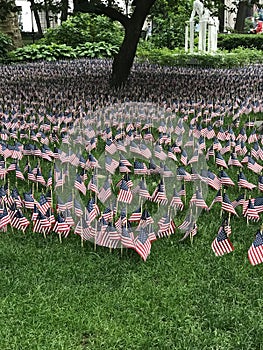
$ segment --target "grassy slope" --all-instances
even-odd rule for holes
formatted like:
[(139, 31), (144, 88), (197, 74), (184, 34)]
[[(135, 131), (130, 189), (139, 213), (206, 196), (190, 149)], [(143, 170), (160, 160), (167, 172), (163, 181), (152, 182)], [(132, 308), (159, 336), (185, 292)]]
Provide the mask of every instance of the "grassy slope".
[(209, 216), (203, 215), (203, 219), (199, 226), (199, 233), (192, 247), (188, 242), (178, 243), (179, 235), (153, 243), (151, 255), (145, 264), (133, 251), (124, 251), (122, 258), (119, 250), (111, 253), (107, 249), (99, 248), (94, 252), (92, 244), (88, 243), (82, 249), (76, 236), (64, 241), (62, 246), (54, 235), (42, 240), (37, 234), (3, 233), (0, 239), (0, 258), (1, 262), (0, 283), (1, 296), (0, 341), (0, 349), (182, 349), (260, 349), (262, 338), (262, 266), (251, 267), (247, 259), (247, 252), (257, 228), (257, 223), (246, 228), (243, 222), (233, 220), (232, 225), (233, 234), (231, 239), (236, 249), (232, 254), (219, 258), (215, 257), (210, 246), (220, 222), (213, 212)]

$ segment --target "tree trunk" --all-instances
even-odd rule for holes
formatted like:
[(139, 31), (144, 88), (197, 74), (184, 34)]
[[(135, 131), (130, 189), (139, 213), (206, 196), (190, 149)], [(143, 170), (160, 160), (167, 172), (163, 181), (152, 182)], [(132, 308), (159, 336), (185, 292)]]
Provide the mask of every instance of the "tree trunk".
[(0, 20), (0, 32), (2, 32), (10, 36), (13, 42), (14, 47), (19, 47), (23, 46), (21, 34), (19, 26), (18, 17), (17, 12), (10, 12), (8, 13), (7, 13), (4, 19)]
[(143, 26), (146, 18), (149, 13), (151, 7), (156, 0), (150, 0), (148, 1), (142, 1), (136, 2), (136, 7), (134, 11), (132, 16), (126, 24), (125, 27), (125, 36), (123, 42), (117, 55), (115, 56), (112, 67), (112, 72), (110, 80), (110, 85), (117, 88), (123, 86), (127, 80), (131, 70), (134, 60), (137, 48), (138, 43), (140, 38)]
[(46, 24), (46, 28), (50, 28), (50, 21), (49, 14), (49, 10), (47, 2), (47, 0), (44, 0), (44, 8), (45, 14)]
[(42, 38), (43, 34), (43, 33), (40, 19), (39, 14), (36, 8), (36, 6), (34, 0), (30, 0), (31, 6), (31, 11), (33, 11), (33, 12), (37, 26), (38, 33)]
[(22, 47), (23, 45), (21, 34), (18, 22), (18, 18), (17, 13), (9, 13), (4, 21), (0, 21), (0, 32), (2, 32), (6, 34), (11, 37), (13, 44), (15, 48)]
[(113, 7), (105, 6), (102, 2), (92, 1), (88, 2), (84, 0), (73, 0), (74, 6), (74, 12), (85, 12), (94, 13), (100, 15), (105, 15), (109, 17), (113, 20), (119, 21), (125, 29), (125, 37), (118, 53), (115, 57), (113, 62), (111, 78), (110, 79), (110, 85), (113, 87), (121, 87), (127, 81), (135, 56), (137, 47), (141, 34), (142, 28), (146, 18), (149, 13), (152, 6), (156, 0), (133, 0), (132, 5), (134, 10), (130, 18)]
[(225, 7), (224, 9), (225, 3), (224, 5), (225, 1), (224, 0), (220, 0), (219, 5), (218, 11), (219, 25), (219, 32), (224, 32), (225, 16)]
[(62, 0), (62, 7), (61, 18), (61, 22), (63, 22), (67, 20), (68, 14), (69, 1), (67, 0)]
[(125, 37), (120, 49), (117, 55), (115, 56), (112, 67), (112, 73), (110, 81), (111, 86), (118, 87), (122, 86), (126, 81), (130, 73), (133, 63), (137, 48), (138, 43), (141, 33), (141, 28), (139, 28), (135, 31), (133, 25), (129, 24), (125, 31)]
[(252, 14), (252, 10), (251, 6), (248, 6), (247, 1), (240, 1), (238, 7), (237, 17), (235, 25), (235, 29), (236, 31), (241, 33), (244, 31), (245, 19), (247, 17), (251, 16)]

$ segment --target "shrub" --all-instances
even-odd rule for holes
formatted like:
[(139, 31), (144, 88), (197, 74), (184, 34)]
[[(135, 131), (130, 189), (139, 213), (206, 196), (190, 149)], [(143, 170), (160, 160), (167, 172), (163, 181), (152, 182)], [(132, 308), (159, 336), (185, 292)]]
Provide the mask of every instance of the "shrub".
[(9, 36), (1, 32), (0, 33), (0, 61), (6, 58), (8, 52), (12, 49), (13, 45), (12, 40)]
[(63, 44), (62, 45), (54, 44), (49, 45), (41, 44), (31, 44), (33, 45), (28, 45), (22, 48), (19, 48), (9, 53), (9, 60), (13, 62), (20, 61), (30, 61), (45, 60), (49, 61), (59, 59), (72, 58), (76, 57), (74, 50), (70, 47)]
[(40, 41), (42, 43), (49, 44), (53, 43), (60, 44), (64, 44), (75, 48), (79, 45), (84, 44), (87, 42), (105, 42), (109, 43), (113, 45), (120, 45), (123, 39), (123, 30), (121, 26), (117, 23), (112, 21), (104, 16), (99, 16), (88, 14), (79, 14), (70, 18), (59, 26), (55, 28), (48, 29), (44, 36)]
[(170, 49), (174, 49), (176, 47), (181, 47), (184, 45), (185, 27), (184, 23), (186, 19), (182, 14), (177, 14), (171, 13), (168, 18), (155, 17), (154, 24), (153, 33), (150, 40), (157, 48), (166, 47)]
[(118, 46), (109, 44), (104, 42), (96, 42), (92, 43), (87, 43), (77, 46), (75, 49), (71, 47), (64, 44), (53, 44), (49, 45), (36, 43), (36, 44), (28, 45), (22, 48), (19, 48), (9, 53), (8, 57), (10, 62), (25, 61), (31, 61), (46, 60), (48, 61), (62, 59), (70, 59), (86, 57), (91, 58), (106, 58), (113, 57), (118, 51)]
[(101, 42), (89, 43), (89, 42), (82, 45), (77, 46), (75, 50), (76, 57), (80, 58), (84, 57), (93, 58), (100, 58), (113, 57), (118, 51), (118, 46), (116, 45), (112, 45), (105, 42)]
[(240, 47), (249, 48), (254, 48), (259, 50), (263, 50), (263, 34), (219, 34), (218, 37), (218, 47), (222, 49), (224, 49), (230, 51), (233, 49)]
[(158, 49), (157, 48), (149, 50), (142, 45), (140, 45), (137, 52), (137, 57), (139, 61), (147, 61), (161, 65), (176, 66), (197, 66), (201, 67), (222, 68), (240, 67), (251, 64), (259, 63), (263, 63), (263, 52), (259, 50), (254, 49), (250, 49), (238, 48), (230, 52), (218, 50), (216, 53), (212, 54), (205, 54), (207, 53), (199, 54), (196, 52), (192, 54), (186, 53), (182, 50), (177, 49), (175, 50), (170, 50), (166, 48)]

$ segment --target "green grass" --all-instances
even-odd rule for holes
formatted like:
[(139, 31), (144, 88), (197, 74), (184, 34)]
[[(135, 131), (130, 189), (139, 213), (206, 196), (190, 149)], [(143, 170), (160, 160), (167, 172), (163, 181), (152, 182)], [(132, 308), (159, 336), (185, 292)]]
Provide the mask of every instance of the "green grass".
[(52, 235), (45, 239), (37, 234), (29, 233), (2, 233), (0, 239), (0, 259), (1, 263), (0, 282), (1, 297), (0, 338), (0, 350), (14, 349), (187, 349), (261, 349), (262, 335), (262, 266), (251, 267), (247, 259), (247, 252), (259, 224), (252, 224), (248, 227), (237, 219), (232, 220), (232, 234), (231, 239), (235, 247), (235, 252), (217, 259), (210, 247), (221, 221), (213, 211), (209, 214), (202, 214), (199, 225), (199, 232), (192, 247), (188, 241), (179, 243), (179, 233), (168, 239), (159, 240), (153, 244), (151, 254), (146, 263), (142, 262), (138, 255), (132, 251), (124, 251), (122, 257), (120, 250), (112, 251), (99, 247), (94, 251), (92, 243), (86, 243), (82, 249), (78, 237), (71, 237), (60, 243), (56, 236)]

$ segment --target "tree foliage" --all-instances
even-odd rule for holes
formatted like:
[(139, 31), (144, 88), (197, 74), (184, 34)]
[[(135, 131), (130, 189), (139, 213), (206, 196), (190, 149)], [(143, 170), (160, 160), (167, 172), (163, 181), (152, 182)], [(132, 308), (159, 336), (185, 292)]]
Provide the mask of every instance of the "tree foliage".
[(0, 0), (0, 19), (1, 21), (5, 20), (8, 14), (17, 11), (17, 7), (14, 0)]
[(185, 23), (189, 18), (191, 13), (192, 7), (192, 1), (174, 0), (158, 0), (154, 5), (151, 12), (151, 16), (153, 21), (153, 33), (151, 38), (151, 42), (157, 47), (166, 47), (171, 49), (182, 46), (184, 42), (185, 28)]
[(70, 18), (59, 26), (55, 28), (48, 29), (43, 38), (41, 42), (48, 44), (54, 43), (59, 44), (65, 44), (69, 46), (75, 47), (80, 44), (84, 44), (88, 42), (92, 43), (95, 42), (107, 42), (113, 45), (120, 45), (123, 39), (123, 30), (121, 26), (117, 23), (104, 16), (97, 16), (92, 14), (84, 13), (82, 14), (78, 14)]

